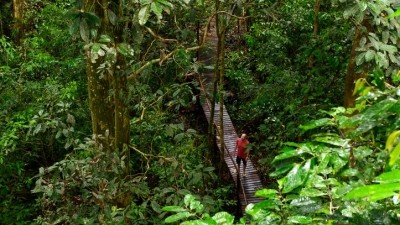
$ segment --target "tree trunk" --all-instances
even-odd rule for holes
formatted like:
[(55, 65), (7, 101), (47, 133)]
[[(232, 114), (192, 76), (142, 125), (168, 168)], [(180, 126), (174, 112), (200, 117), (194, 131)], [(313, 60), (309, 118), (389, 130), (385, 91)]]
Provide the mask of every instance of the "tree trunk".
[[(126, 66), (125, 58), (117, 50), (116, 55), (116, 62), (108, 69), (104, 70), (102, 75), (98, 70), (98, 66), (106, 59), (100, 56), (96, 63), (91, 62), (90, 48), (86, 52), (86, 69), (88, 80), (89, 104), (91, 112), (92, 126), (92, 131), (98, 145), (105, 150), (122, 149), (124, 145), (129, 143), (129, 116), (128, 107), (123, 99), (127, 96), (128, 89), (127, 84), (127, 77), (123, 72)], [(109, 0), (101, 0), (101, 2), (92, 0), (86, 0), (84, 5), (89, 7), (94, 6), (95, 13), (101, 20), (101, 25), (98, 34), (109, 34), (113, 35), (115, 41), (112, 45), (116, 47), (122, 42), (122, 37), (109, 22), (108, 10), (107, 6), (111, 5)], [(119, 1), (112, 3), (119, 6)]]
[(17, 44), (20, 44), (22, 39), (25, 32), (23, 19), (24, 11), (25, 0), (13, 0), (13, 14), (14, 24), (13, 28), (14, 32), (13, 34), (13, 38)]
[[(320, 0), (316, 0), (314, 8), (314, 18), (313, 33), (313, 37), (316, 38), (317, 38), (319, 31), (319, 18), (320, 4)], [(313, 68), (315, 63), (315, 55), (313, 54), (311, 54), (309, 58), (309, 65), (307, 65), (311, 68)]]
[[(225, 154), (224, 133), (224, 121), (223, 117), (224, 101), (224, 67), (224, 57), (225, 53), (224, 49), (225, 43), (225, 27), (218, 18), (222, 15), (217, 15), (217, 19), (216, 28), (218, 40), (217, 51), (217, 63), (218, 67), (216, 71), (218, 74), (217, 78), (219, 78), (219, 101), (220, 105), (219, 112), (220, 110), (219, 119), (219, 127), (220, 147), (221, 145), (220, 154), (220, 163), (219, 167), (220, 175), (222, 176), (222, 170), (224, 163)], [(217, 12), (219, 8), (219, 0), (216, 0), (217, 4)]]
[(350, 55), (347, 71), (345, 83), (345, 84), (344, 107), (349, 108), (353, 107), (355, 106), (355, 102), (356, 96), (353, 95), (356, 80), (363, 77), (365, 75), (362, 73), (357, 73), (356, 68), (356, 61), (357, 53), (356, 49), (358, 48), (360, 41), (364, 34), (363, 29), (362, 31), (363, 26), (360, 25), (355, 28), (355, 34)]

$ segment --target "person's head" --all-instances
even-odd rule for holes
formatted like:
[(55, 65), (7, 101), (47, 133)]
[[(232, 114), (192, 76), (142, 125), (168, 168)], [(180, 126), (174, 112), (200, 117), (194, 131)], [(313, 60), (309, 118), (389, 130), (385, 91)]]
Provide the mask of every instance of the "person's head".
[(247, 135), (244, 133), (242, 133), (241, 138), (243, 140), (247, 138)]

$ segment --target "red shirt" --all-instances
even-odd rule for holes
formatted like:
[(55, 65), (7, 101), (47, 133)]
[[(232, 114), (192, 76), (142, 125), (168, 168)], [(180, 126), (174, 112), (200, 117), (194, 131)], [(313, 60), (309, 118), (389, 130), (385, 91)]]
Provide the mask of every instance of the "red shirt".
[(236, 144), (238, 148), (237, 156), (240, 158), (242, 158), (246, 159), (248, 155), (248, 153), (246, 151), (246, 147), (249, 143), (250, 142), (246, 139), (243, 139), (239, 138), (236, 140)]

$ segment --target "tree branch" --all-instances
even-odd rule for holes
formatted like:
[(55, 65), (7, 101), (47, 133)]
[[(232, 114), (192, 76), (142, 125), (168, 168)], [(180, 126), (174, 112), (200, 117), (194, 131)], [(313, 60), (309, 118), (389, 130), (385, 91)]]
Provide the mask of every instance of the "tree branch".
[[(162, 57), (148, 61), (144, 64), (137, 70), (130, 74), (127, 78), (129, 80), (136, 79), (136, 77), (148, 67), (156, 63), (160, 63), (160, 64), (172, 56), (180, 49), (184, 48), (187, 52), (194, 51), (201, 49), (205, 44), (207, 37), (209, 27), (211, 23), (211, 20), (218, 14), (227, 14), (233, 17), (238, 18), (246, 18), (248, 17), (243, 17), (237, 16), (225, 11), (218, 11), (220, 12), (216, 12), (211, 16), (209, 17), (206, 25), (204, 31), (202, 39), (200, 44), (197, 46), (186, 48), (182, 46), (180, 46), (163, 57)], [(164, 42), (177, 42), (177, 40), (175, 39), (166, 39), (154, 33), (150, 28), (146, 27), (150, 34), (158, 39), (159, 39)]]

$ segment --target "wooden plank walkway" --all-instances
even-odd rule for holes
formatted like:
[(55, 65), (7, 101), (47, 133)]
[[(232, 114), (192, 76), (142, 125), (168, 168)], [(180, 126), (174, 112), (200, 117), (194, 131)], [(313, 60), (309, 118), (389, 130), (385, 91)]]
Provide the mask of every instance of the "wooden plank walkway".
[[(217, 145), (220, 151), (225, 151), (224, 160), (228, 168), (238, 190), (238, 196), (240, 203), (240, 209), (243, 216), (245, 213), (245, 207), (250, 203), (257, 203), (263, 199), (254, 196), (256, 190), (261, 189), (262, 185), (260, 178), (251, 160), (248, 160), (246, 168), (247, 177), (242, 177), (236, 170), (236, 155), (234, 155), (234, 149), (238, 136), (228, 113), (224, 106), (223, 111), (224, 146), (221, 146), (218, 133), (216, 135)], [(206, 117), (210, 124), (210, 102), (207, 98), (212, 91), (214, 76), (214, 70), (207, 69), (204, 73), (200, 74), (199, 80), (201, 87), (201, 92), (200, 101)], [(213, 21), (208, 33), (206, 42), (210, 49), (204, 53), (200, 54), (200, 60), (207, 65), (214, 65), (216, 56), (217, 42), (217, 38), (215, 25), (215, 21)], [(220, 113), (220, 108), (219, 103), (215, 103), (214, 125), (217, 131), (219, 130), (220, 125), (220, 121), (219, 117)]]
[[(236, 141), (238, 137), (232, 122), (228, 113), (224, 106), (223, 113), (224, 142), (225, 148), (221, 147), (220, 138), (217, 131), (216, 141), (217, 139), (217, 145), (220, 151), (225, 151), (224, 157), (225, 156), (224, 160), (227, 166), (236, 185), (240, 190), (238, 190), (240, 203), (241, 212), (244, 216), (245, 211), (245, 207), (250, 203), (256, 203), (262, 200), (262, 199), (254, 196), (255, 191), (262, 188), (262, 184), (258, 174), (251, 160), (248, 160), (246, 168), (246, 178), (238, 174), (236, 170), (236, 165), (234, 152)], [(210, 105), (209, 101), (205, 97), (205, 90), (202, 90), (201, 103), (204, 112), (209, 123), (210, 121)], [(217, 130), (220, 128), (220, 122), (219, 118), (220, 112), (220, 107), (219, 103), (215, 103), (215, 107), (214, 124)], [(241, 172), (244, 170), (241, 166)]]

